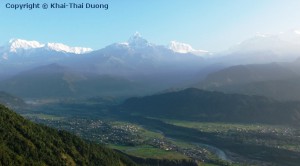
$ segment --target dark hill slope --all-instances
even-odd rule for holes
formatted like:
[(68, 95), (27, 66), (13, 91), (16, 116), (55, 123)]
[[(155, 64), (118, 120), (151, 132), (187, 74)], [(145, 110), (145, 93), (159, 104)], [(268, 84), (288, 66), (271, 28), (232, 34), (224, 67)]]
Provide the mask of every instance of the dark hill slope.
[(262, 81), (277, 80), (288, 79), (298, 77), (300, 76), (295, 72), (279, 64), (273, 63), (269, 64), (262, 64), (242, 65), (232, 66), (213, 73), (209, 74), (206, 79), (201, 82), (197, 87), (199, 87), (205, 89), (211, 89), (232, 85), (237, 85), (249, 83)]
[(209, 90), (219, 91), (227, 93), (236, 93), (250, 95), (257, 95), (264, 96), (278, 100), (284, 101), (293, 100), (300, 101), (300, 79), (299, 75), (300, 71), (300, 60), (294, 62), (282, 63), (260, 64), (244, 65), (232, 66), (213, 73), (210, 73), (205, 79), (195, 86), (200, 89)]
[(227, 94), (219, 92), (212, 92), (191, 88), (185, 90), (150, 96), (139, 98), (134, 98), (128, 99), (125, 103), (120, 106), (121, 110), (132, 113), (137, 113), (146, 116), (165, 118), (205, 121), (243, 122), (247, 123), (252, 122), (278, 124), (298, 124), (300, 117), (300, 102), (281, 102), (263, 97), (259, 96), (251, 96), (235, 94)]
[(227, 93), (235, 93), (251, 95), (261, 95), (282, 101), (300, 101), (300, 76), (295, 78), (279, 80), (274, 80), (255, 82), (237, 85), (232, 85), (216, 88), (213, 90), (220, 91)]
[(59, 131), (33, 123), (27, 120), (3, 106), (0, 104), (0, 165), (10, 166), (9, 165), (15, 166), (20, 165), (51, 165), (55, 166), (64, 165), (86, 165), (90, 166), (95, 165), (105, 165), (109, 166), (118, 165), (136, 165), (130, 161), (130, 160), (114, 151), (98, 145), (87, 143), (75, 136), (63, 131)]

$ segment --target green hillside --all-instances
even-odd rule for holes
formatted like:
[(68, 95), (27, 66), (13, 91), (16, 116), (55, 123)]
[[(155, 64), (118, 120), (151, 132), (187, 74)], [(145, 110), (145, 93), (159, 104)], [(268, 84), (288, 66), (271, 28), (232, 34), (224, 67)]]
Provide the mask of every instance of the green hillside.
[(75, 136), (64, 131), (59, 131), (30, 122), (2, 105), (0, 105), (0, 166), (35, 165), (51, 165), (55, 166), (64, 165), (86, 165), (90, 166), (95, 165), (105, 165), (109, 166), (120, 165), (136, 165), (121, 154), (107, 148), (98, 145), (87, 143)]

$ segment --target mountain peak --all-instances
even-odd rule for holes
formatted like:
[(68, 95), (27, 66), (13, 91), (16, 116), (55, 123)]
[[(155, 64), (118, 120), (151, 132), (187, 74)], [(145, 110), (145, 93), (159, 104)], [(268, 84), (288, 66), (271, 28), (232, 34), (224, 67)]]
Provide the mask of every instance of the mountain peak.
[(36, 48), (40, 48), (45, 46), (45, 45), (40, 43), (36, 41), (29, 41), (21, 39), (11, 39), (8, 44), (9, 50), (11, 52), (16, 52), (21, 49), (26, 50)]
[(10, 39), (6, 47), (6, 50), (10, 52), (17, 53), (20, 51), (29, 50), (31, 49), (42, 48), (49, 50), (60, 52), (71, 53), (77, 54), (81, 54), (89, 52), (93, 51), (92, 50), (91, 48), (77, 47), (72, 47), (65, 45), (61, 43), (50, 43), (44, 44), (37, 41), (29, 41), (22, 39)]
[(201, 55), (209, 53), (207, 52), (209, 51), (199, 50), (194, 49), (191, 45), (185, 43), (181, 43), (176, 41), (171, 41), (169, 45), (169, 49), (170, 49), (175, 52), (180, 53), (191, 53), (197, 55)]
[(300, 30), (298, 29), (293, 31), (295, 32), (294, 33), (298, 35), (300, 35)]
[(93, 51), (92, 50), (91, 48), (77, 47), (72, 47), (65, 45), (61, 43), (47, 43), (46, 46), (48, 49), (53, 50), (59, 52), (73, 53), (78, 54), (83, 54), (89, 52)]
[(133, 36), (131, 37), (141, 38), (142, 37), (140, 33), (139, 32), (135, 32)]
[(147, 40), (143, 38), (139, 32), (136, 32), (134, 35), (129, 38), (128, 43), (131, 46), (137, 48), (143, 48), (148, 46), (152, 46), (151, 45)]

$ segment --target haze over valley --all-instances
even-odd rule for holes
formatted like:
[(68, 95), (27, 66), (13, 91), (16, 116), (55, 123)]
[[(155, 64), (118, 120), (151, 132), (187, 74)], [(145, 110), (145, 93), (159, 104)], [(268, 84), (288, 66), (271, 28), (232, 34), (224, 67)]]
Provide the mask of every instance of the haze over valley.
[[(161, 150), (165, 151), (163, 156), (155, 159), (169, 159), (171, 163), (174, 158), (189, 163), (189, 159), (194, 160), (194, 164), (209, 163), (220, 165), (244, 163), (258, 165), (280, 164), (295, 165), (298, 161), (299, 150), (296, 144), (300, 116), (299, 59), (300, 52), (296, 41), (300, 40), (300, 36), (296, 31), (286, 32), (292, 40), (288, 41), (281, 36), (256, 36), (220, 53), (212, 53), (207, 51), (195, 49), (188, 44), (172, 41), (169, 46), (157, 45), (143, 38), (140, 34), (136, 33), (125, 42), (112, 44), (98, 50), (82, 47), (72, 47), (57, 43), (42, 44), (36, 41), (28, 41), (20, 39), (11, 40), (5, 45), (1, 47), (1, 75), (0, 88), (3, 92), (0, 101), (32, 121), (69, 131), (85, 139), (110, 146), (120, 150), (130, 156), (131, 160), (147, 163), (149, 161), (140, 161), (133, 157), (154, 158), (139, 151), (151, 148), (154, 154)], [(222, 123), (226, 124), (227, 128), (210, 130), (200, 127), (211, 124), (215, 127)], [(253, 143), (251, 137), (255, 132), (261, 141)], [(250, 155), (250, 151), (246, 150), (240, 151), (245, 146), (251, 147), (254, 154)], [(282, 160), (273, 160), (277, 154), (283, 155)], [(263, 149), (269, 152), (265, 155), (257, 154)], [(291, 143), (281, 142), (287, 138), (292, 139)], [(135, 148), (136, 152), (126, 151), (129, 147)], [(234, 138), (229, 135), (229, 131), (237, 134)], [(87, 126), (98, 124), (92, 130)], [(193, 137), (189, 136), (193, 129), (195, 133)], [(243, 142), (234, 144), (234, 139)], [(225, 134), (225, 138), (218, 134), (219, 132)], [(198, 137), (198, 132), (202, 132), (202, 136)], [(220, 145), (224, 140), (227, 145)], [(187, 144), (183, 146), (180, 142)], [(249, 137), (244, 132), (249, 133)]]
[[(0, 165), (48, 165), (125, 166), (241, 166), (299, 166), (300, 159), (300, 13), (298, 9), (300, 2), (292, 0), (287, 2), (281, 0), (207, 1), (192, 0), (188, 2), (178, 1), (160, 1), (146, 2), (130, 0), (126, 1), (101, 1), (108, 9), (94, 8), (51, 8), (51, 1), (45, 0), (40, 8), (11, 9), (5, 7), (7, 3), (14, 6), (27, 5), (22, 2), (0, 2), (0, 18), (1, 22), (0, 33)], [(99, 1), (91, 0), (85, 3), (99, 5)]]

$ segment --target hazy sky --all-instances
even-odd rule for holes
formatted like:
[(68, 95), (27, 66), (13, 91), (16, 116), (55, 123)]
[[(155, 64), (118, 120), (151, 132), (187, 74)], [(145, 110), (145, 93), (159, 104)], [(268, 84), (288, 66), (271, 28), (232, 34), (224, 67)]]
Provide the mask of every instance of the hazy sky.
[[(12, 38), (19, 38), (29, 40), (35, 40), (43, 42), (60, 42), (72, 46), (84, 46), (98, 49), (112, 43), (125, 41), (133, 34), (137, 31), (141, 33), (143, 37), (154, 43), (166, 45), (172, 40), (191, 44), (194, 48), (207, 50), (213, 52), (223, 50), (258, 33), (270, 33), (272, 34), (287, 30), (300, 28), (300, 0), (72, 0), (58, 0), (54, 1), (46, 0), (42, 1), (26, 0), (12, 1), (14, 0), (0, 0), (0, 44), (2, 45)], [(106, 3), (110, 6), (108, 10), (98, 9), (37, 9), (29, 10), (25, 9), (21, 10), (8, 9), (5, 7), (6, 3), (33, 3), (31, 2), (48, 3), (54, 2), (99, 3)]]

